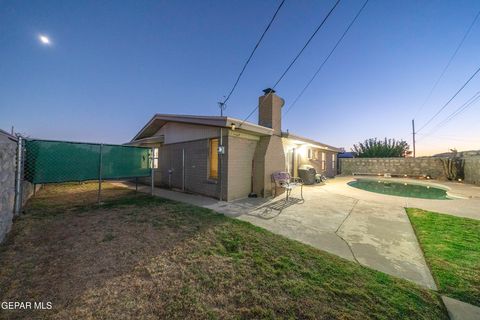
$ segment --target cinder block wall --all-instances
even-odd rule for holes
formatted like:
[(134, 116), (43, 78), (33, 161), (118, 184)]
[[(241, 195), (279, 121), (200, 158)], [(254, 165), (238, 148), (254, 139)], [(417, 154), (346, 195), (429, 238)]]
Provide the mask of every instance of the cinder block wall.
[(344, 159), (340, 159), (340, 165), (339, 167), (342, 175), (362, 174), (381, 174), (388, 173), (401, 175), (405, 174), (414, 176), (429, 175), (433, 178), (438, 179), (445, 179), (442, 162), (441, 162), (440, 158), (426, 157), (422, 157), (420, 158), (364, 158)]
[(465, 162), (464, 170), (465, 178), (465, 182), (475, 184), (480, 184), (480, 156), (475, 156), (471, 157), (468, 157), (464, 158)]
[[(155, 171), (155, 185), (165, 187), (169, 187), (169, 170), (173, 170), (170, 179), (171, 187), (181, 189), (182, 185), (183, 175), (182, 150), (185, 150), (185, 190), (196, 193), (217, 198), (220, 196), (220, 186), (219, 181), (208, 178), (209, 168), (208, 156), (209, 148), (209, 139), (202, 139), (200, 140), (162, 145), (159, 151), (159, 169)], [(226, 199), (227, 191), (227, 172), (228, 154), (224, 155), (222, 172), (223, 184), (222, 188), (223, 199)], [(228, 140), (224, 136), (224, 144), (228, 149)]]
[(6, 142), (0, 141), (0, 242), (2, 242), (9, 231), (11, 227), (12, 223), (14, 206), (15, 188), (16, 155), (16, 142)]

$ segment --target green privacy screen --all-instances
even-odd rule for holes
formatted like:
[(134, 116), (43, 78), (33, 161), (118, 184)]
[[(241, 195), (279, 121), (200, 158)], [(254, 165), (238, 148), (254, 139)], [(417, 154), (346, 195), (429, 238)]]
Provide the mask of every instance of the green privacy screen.
[(37, 140), (25, 140), (25, 179), (33, 183), (48, 183), (78, 181), (93, 180), (98, 180), (101, 174), (101, 179), (113, 179), (148, 176), (151, 174), (149, 162), (150, 148), (118, 145), (107, 145), (59, 141)]

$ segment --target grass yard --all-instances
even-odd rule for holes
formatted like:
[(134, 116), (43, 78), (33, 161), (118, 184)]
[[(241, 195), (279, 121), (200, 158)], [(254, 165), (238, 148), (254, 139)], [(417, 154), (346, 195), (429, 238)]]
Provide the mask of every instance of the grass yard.
[(440, 292), (446, 295), (475, 305), (480, 306), (480, 221), (427, 211), (419, 209), (408, 208), (407, 212), (414, 228), (425, 255), (427, 261), (438, 284)]
[(1, 311), (0, 317), (8, 319), (81, 319), (85, 318), (106, 319), (225, 319), (277, 318), (328, 319), (447, 319), (446, 312), (436, 293), (423, 289), (412, 283), (378, 272), (269, 232), (248, 223), (226, 217), (209, 210), (132, 192), (106, 184), (104, 188), (104, 205), (96, 206), (96, 184), (48, 186), (38, 192), (37, 197), (29, 202), (25, 214), (16, 220), (6, 243), (0, 246), (0, 301), (51, 301), (54, 309), (45, 311)]

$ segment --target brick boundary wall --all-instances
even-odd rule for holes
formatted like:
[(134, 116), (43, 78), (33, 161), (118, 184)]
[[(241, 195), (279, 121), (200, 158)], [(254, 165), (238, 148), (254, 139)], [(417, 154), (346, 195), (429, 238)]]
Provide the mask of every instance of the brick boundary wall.
[[(6, 236), (11, 228), (14, 216), (15, 188), (16, 163), (17, 143), (13, 141), (0, 141), (0, 243), (4, 241)], [(29, 198), (34, 194), (34, 185), (27, 181), (22, 181), (22, 207), (26, 203)], [(37, 191), (42, 185), (36, 185)]]
[(480, 156), (473, 156), (471, 157), (466, 157), (464, 158), (465, 162), (464, 169), (465, 178), (465, 182), (480, 185)]
[(17, 144), (13, 142), (0, 142), (0, 242), (2, 242), (7, 234), (10, 230), (12, 223), (14, 207), (15, 189), (16, 152)]
[(339, 171), (342, 175), (365, 174), (381, 174), (388, 173), (396, 175), (404, 175), (415, 176), (428, 175), (435, 179), (446, 179), (440, 158), (428, 157), (422, 157), (418, 158), (357, 158), (339, 159)]

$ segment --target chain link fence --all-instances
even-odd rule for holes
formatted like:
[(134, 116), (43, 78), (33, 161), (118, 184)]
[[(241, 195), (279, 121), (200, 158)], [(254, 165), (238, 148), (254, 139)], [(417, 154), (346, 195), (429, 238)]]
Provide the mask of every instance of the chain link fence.
[[(138, 181), (151, 180), (150, 186), (153, 187), (152, 164), (152, 149), (147, 147), (60, 141), (29, 139), (19, 139), (19, 149), (20, 155), (17, 160), (23, 169), (21, 173), (23, 184), (18, 186), (16, 191), (20, 194), (30, 192), (36, 193), (39, 185), (44, 187), (42, 194), (48, 195), (49, 191), (57, 192), (60, 187), (67, 197), (74, 197), (80, 202), (84, 204), (88, 202), (98, 202), (130, 192), (126, 187), (138, 187)], [(31, 191), (25, 186), (34, 186)]]

